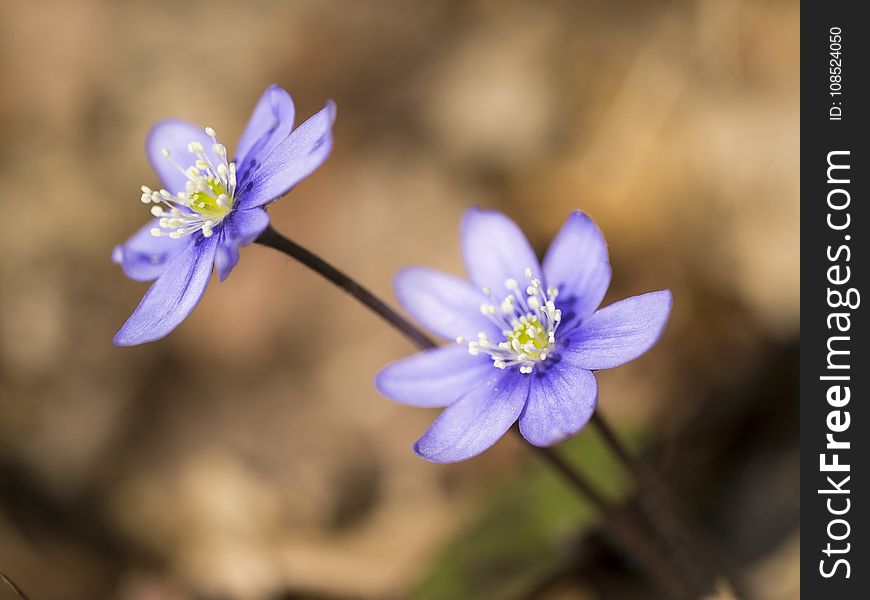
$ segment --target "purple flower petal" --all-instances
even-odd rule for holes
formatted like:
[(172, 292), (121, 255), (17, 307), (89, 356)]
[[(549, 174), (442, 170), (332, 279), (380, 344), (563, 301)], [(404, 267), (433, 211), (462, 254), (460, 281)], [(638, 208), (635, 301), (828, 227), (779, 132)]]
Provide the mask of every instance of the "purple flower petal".
[(293, 127), (295, 112), (293, 101), (289, 94), (281, 88), (273, 84), (263, 94), (257, 104), (236, 148), (235, 160), (240, 172), (245, 172), (250, 166), (250, 160), (260, 162), (282, 141), (289, 135)]
[(168, 334), (182, 322), (198, 304), (207, 286), (211, 273), (218, 241), (216, 235), (209, 238), (200, 237), (183, 252), (179, 254), (170, 262), (165, 271), (148, 290), (137, 308), (113, 338), (114, 344), (121, 346), (130, 346), (157, 340)]
[(215, 260), (215, 266), (219, 277), (219, 281), (223, 282), (229, 275), (232, 270), (238, 262), (240, 258), (240, 251), (239, 247), (233, 244), (231, 240), (220, 240), (216, 251)]
[(594, 412), (597, 403), (598, 387), (594, 374), (589, 370), (572, 368), (562, 363), (557, 363), (540, 376), (530, 375), (533, 379), (528, 400), (519, 419), (520, 431), (526, 440), (535, 446), (550, 446), (563, 441), (576, 433), (584, 427)]
[[(174, 194), (184, 190), (187, 177), (172, 163), (173, 159), (182, 169), (186, 169), (194, 164), (196, 157), (188, 151), (188, 144), (195, 141), (203, 144), (206, 155), (215, 165), (219, 164), (219, 159), (214, 154), (211, 148), (214, 144), (203, 128), (188, 122), (177, 119), (168, 119), (160, 122), (151, 129), (146, 140), (146, 153), (155, 171), (168, 191)], [(162, 155), (163, 148), (169, 150), (171, 159)]]
[(252, 243), (265, 229), (269, 223), (269, 216), (261, 207), (249, 210), (233, 210), (225, 219), (222, 228), (215, 261), (220, 281), (224, 281), (239, 260), (239, 249)]
[(565, 339), (566, 346), (561, 352), (561, 361), (568, 365), (593, 370), (616, 367), (631, 361), (644, 353), (656, 343), (666, 324), (672, 307), (672, 296), (669, 290), (662, 290), (628, 298), (603, 308), (584, 321)]
[(547, 286), (556, 287), (559, 291), (557, 303), (562, 312), (562, 327), (586, 318), (597, 309), (604, 297), (611, 279), (611, 271), (606, 243), (599, 229), (589, 217), (581, 212), (575, 211), (571, 215), (550, 246), (543, 262), (543, 270)]
[(326, 160), (332, 148), (332, 140), (331, 129), (335, 119), (336, 110), (334, 102), (329, 101), (325, 107), (302, 124), (274, 148), (268, 156), (264, 157), (262, 162), (240, 175), (238, 208), (250, 208), (263, 205), (276, 199), (284, 194), (310, 174)]
[(418, 320), (435, 333), (452, 341), (461, 336), (470, 339), (476, 339), (479, 332), (483, 331), (492, 339), (501, 339), (501, 334), (497, 327), (481, 314), (480, 307), (488, 299), (465, 281), (453, 276), (431, 269), (419, 267), (409, 267), (399, 272), (394, 279), (394, 292), (401, 305)]
[(451, 463), (471, 458), (492, 446), (516, 421), (527, 399), (531, 379), (514, 371), (498, 371), (472, 389), (460, 400), (444, 409), (429, 429), (414, 445), (415, 452), (428, 461), (440, 463)]
[(421, 352), (388, 365), (376, 376), (376, 386), (381, 393), (392, 400), (404, 404), (422, 407), (442, 407), (450, 405), (466, 393), (477, 384), (491, 376), (495, 368), (488, 358), (481, 356), (471, 356), (466, 346), (454, 344)]
[(121, 265), (124, 272), (129, 278), (138, 281), (150, 281), (160, 276), (175, 256), (187, 248), (192, 242), (192, 238), (188, 237), (173, 239), (167, 236), (153, 237), (150, 232), (152, 228), (158, 227), (158, 219), (153, 219), (125, 242), (115, 247), (112, 254), (113, 262)]
[(483, 210), (475, 207), (466, 211), (461, 224), (461, 235), (462, 251), (469, 279), (478, 288), (489, 288), (499, 300), (507, 294), (505, 287), (506, 280), (515, 279), (523, 290), (528, 279), (524, 273), (526, 268), (531, 268), (535, 277), (541, 277), (541, 271), (537, 257), (519, 227), (507, 216), (497, 211)]

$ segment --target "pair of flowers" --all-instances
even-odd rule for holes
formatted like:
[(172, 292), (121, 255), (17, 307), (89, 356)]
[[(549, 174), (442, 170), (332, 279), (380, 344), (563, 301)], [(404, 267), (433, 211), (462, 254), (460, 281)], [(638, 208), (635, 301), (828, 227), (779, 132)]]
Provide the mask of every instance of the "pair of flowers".
[[(533, 445), (551, 446), (582, 430), (596, 408), (598, 392), (594, 370), (616, 367), (641, 355), (657, 342), (671, 311), (671, 293), (666, 290), (635, 296), (597, 310), (610, 284), (611, 272), (605, 240), (588, 215), (573, 212), (540, 262), (519, 227), (503, 213), (472, 208), (463, 217), (460, 239), (469, 282), (428, 268), (404, 268), (395, 278), (395, 293), (401, 305), (427, 328), (453, 342), (390, 364), (377, 375), (377, 387), (385, 396), (404, 404), (445, 409), (413, 447), (420, 456), (434, 462), (455, 462), (475, 456), (491, 446), (518, 420), (521, 434)], [(331, 102), (294, 130), (294, 102), (285, 91), (273, 85), (262, 95), (238, 144), (233, 162), (213, 130), (177, 120), (162, 121), (149, 134), (145, 147), (164, 188), (156, 190), (143, 186), (141, 200), (150, 205), (154, 219), (113, 252), (113, 259), (131, 279), (155, 282), (113, 340), (119, 346), (135, 345), (160, 339), (177, 327), (199, 303), (215, 267), (222, 282), (238, 262), (240, 248), (255, 241), (270, 223), (264, 207), (291, 189), (324, 162), (331, 150), (335, 106)]]

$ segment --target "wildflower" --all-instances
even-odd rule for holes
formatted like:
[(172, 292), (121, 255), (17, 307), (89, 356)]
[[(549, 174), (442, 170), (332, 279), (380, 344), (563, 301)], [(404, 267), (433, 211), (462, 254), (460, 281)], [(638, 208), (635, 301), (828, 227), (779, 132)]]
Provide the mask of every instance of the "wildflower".
[(425, 351), (391, 364), (378, 374), (377, 385), (382, 394), (398, 402), (421, 407), (445, 407), (428, 431), (415, 443), (414, 450), (428, 461), (448, 463), (468, 459), (493, 445), (517, 420), (524, 439), (539, 447), (559, 443), (583, 428), (596, 408), (598, 392), (594, 370), (616, 367), (640, 356), (656, 343), (669, 317), (672, 299), (668, 289), (632, 297), (597, 310), (612, 279), (605, 239), (590, 218), (581, 212), (573, 212), (549, 248), (541, 265), (519, 227), (503, 213), (472, 208), (464, 216), (461, 229), (462, 249), (470, 283), (453, 276), (421, 267), (407, 267), (394, 278), (395, 293), (403, 307), (432, 331), (457, 343)]
[(214, 265), (222, 282), (238, 262), (240, 248), (253, 242), (268, 225), (269, 219), (264, 207), (288, 191), (324, 162), (332, 148), (331, 128), (335, 118), (335, 105), (331, 102), (294, 130), (294, 104), (286, 91), (273, 85), (262, 95), (238, 143), (234, 160), (230, 161), (225, 147), (211, 127), (201, 128), (184, 121), (173, 119), (160, 122), (151, 131), (146, 141), (146, 151), (154, 169), (165, 187), (153, 190), (142, 185), (141, 201), (149, 206), (153, 219), (124, 243), (114, 249), (112, 258), (130, 278), (139, 281), (155, 280), (136, 309), (114, 337), (114, 343), (123, 347), (161, 339), (180, 324), (197, 305), (207, 286)]

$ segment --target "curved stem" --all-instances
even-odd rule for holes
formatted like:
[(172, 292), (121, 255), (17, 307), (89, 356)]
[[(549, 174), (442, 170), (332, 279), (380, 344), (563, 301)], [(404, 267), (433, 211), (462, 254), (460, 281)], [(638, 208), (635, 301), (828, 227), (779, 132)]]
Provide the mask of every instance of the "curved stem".
[[(610, 505), (585, 478), (567, 464), (553, 449), (528, 445), (553, 467), (600, 511), (612, 533), (642, 562), (646, 570), (660, 585), (664, 591), (673, 598), (684, 599), (688, 597), (684, 578), (677, 568), (658, 550), (645, 531), (627, 515)], [(298, 261), (340, 288), (378, 315), (420, 349), (430, 349), (438, 346), (435, 342), (382, 300), (340, 270), (307, 249), (287, 238), (269, 226), (255, 242), (274, 249)]]
[(270, 226), (255, 241), (260, 244), (274, 249), (296, 260), (322, 276), (353, 297), (372, 311), (409, 339), (416, 346), (423, 349), (434, 348), (437, 344), (383, 301), (353, 279), (315, 254), (279, 233)]

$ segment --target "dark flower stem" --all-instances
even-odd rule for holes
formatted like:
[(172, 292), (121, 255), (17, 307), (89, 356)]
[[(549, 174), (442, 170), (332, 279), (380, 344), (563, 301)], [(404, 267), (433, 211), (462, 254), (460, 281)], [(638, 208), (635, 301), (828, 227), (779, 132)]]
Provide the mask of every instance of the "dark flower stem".
[(613, 534), (638, 557), (643, 559), (649, 571), (656, 574), (664, 591), (676, 598), (689, 598), (689, 591), (684, 583), (685, 577), (679, 570), (653, 542), (642, 528), (628, 513), (609, 503), (574, 469), (552, 448), (530, 446), (543, 460), (549, 464), (584, 495), (598, 510), (603, 516)]
[[(552, 466), (600, 511), (612, 532), (626, 548), (630, 550), (667, 594), (673, 598), (682, 600), (690, 597), (686, 585), (686, 579), (655, 545), (644, 530), (626, 513), (612, 506), (596, 491), (593, 486), (552, 449), (527, 445), (546, 462)], [(317, 273), (356, 299), (384, 320), (420, 349), (430, 349), (438, 346), (434, 341), (383, 301), (347, 275), (304, 247), (287, 238), (269, 226), (255, 241), (260, 244), (276, 250), (296, 260)]]
[(417, 346), (424, 349), (436, 347), (437, 344), (389, 306), (360, 284), (315, 254), (279, 233), (270, 226), (257, 238), (256, 242), (276, 250), (296, 260), (317, 273), (356, 299), (401, 333)]
[(692, 575), (693, 584), (701, 589), (709, 589), (714, 585), (730, 585), (726, 578), (726, 571), (720, 562), (716, 554), (704, 540), (689, 526), (677, 516), (684, 513), (668, 488), (652, 470), (634, 457), (624, 445), (610, 425), (599, 412), (594, 412), (590, 423), (596, 427), (602, 437), (623, 464), (633, 479), (640, 495), (640, 507), (656, 532), (657, 536), (666, 544), (684, 570)]
[(26, 595), (24, 593), (11, 579), (1, 572), (0, 573), (0, 582), (4, 583), (8, 588), (12, 590), (20, 600), (28, 600)]

